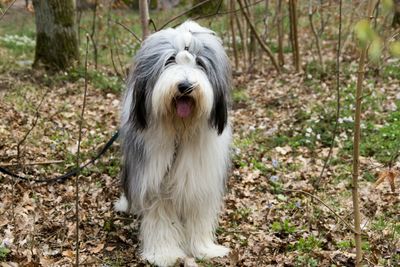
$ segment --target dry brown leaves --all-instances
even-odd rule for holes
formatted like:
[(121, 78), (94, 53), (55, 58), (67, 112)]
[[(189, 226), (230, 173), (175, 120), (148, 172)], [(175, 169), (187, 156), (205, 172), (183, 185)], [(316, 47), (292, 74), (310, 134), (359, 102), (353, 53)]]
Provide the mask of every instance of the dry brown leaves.
[(396, 170), (392, 170), (391, 169), (384, 171), (383, 171), (379, 173), (377, 181), (373, 184), (375, 188), (385, 181), (387, 181), (389, 184), (392, 192), (394, 193), (396, 188), (395, 187), (395, 179), (400, 179), (400, 172)]

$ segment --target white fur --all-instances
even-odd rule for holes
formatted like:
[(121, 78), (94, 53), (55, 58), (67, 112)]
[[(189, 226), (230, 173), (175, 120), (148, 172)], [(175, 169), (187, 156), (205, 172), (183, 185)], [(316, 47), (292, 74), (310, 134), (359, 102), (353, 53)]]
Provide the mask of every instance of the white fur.
[[(229, 123), (220, 134), (209, 124), (215, 98), (214, 94), (215, 90), (205, 72), (196, 64), (196, 55), (188, 52), (187, 48), (194, 42), (191, 32), (202, 34), (214, 34), (209, 30), (193, 22), (187, 22), (176, 30), (182, 32), (174, 41), (179, 49), (176, 54), (176, 64), (166, 67), (158, 76), (149, 98), (152, 103), (145, 102), (147, 106), (151, 105), (148, 123), (145, 129), (135, 130), (136, 124), (130, 125), (129, 117), (131, 112), (133, 94), (131, 88), (126, 92), (122, 112), (122, 126), (125, 135), (134, 134), (133, 142), (139, 143), (143, 158), (140, 162), (140, 167), (135, 166), (140, 172), (140, 178), (132, 177), (139, 174), (128, 174), (126, 189), (136, 194), (127, 199), (123, 194), (115, 204), (115, 210), (120, 211), (135, 212), (141, 216), (140, 239), (142, 243), (142, 256), (150, 262), (160, 266), (169, 266), (174, 264), (178, 258), (189, 256), (200, 258), (223, 257), (229, 252), (228, 248), (215, 244), (215, 233), (219, 213), (222, 207), (226, 173), (229, 165), (229, 148), (231, 141), (231, 129)], [(182, 119), (175, 114), (174, 98), (179, 97), (178, 84), (187, 81), (195, 86), (190, 94), (195, 104), (190, 117)], [(220, 44), (216, 44), (216, 37), (211, 36), (209, 45), (218, 51)], [(163, 34), (169, 34), (173, 32), (166, 30)], [(125, 143), (128, 148), (131, 143)]]
[(123, 195), (121, 195), (121, 196), (118, 200), (114, 202), (114, 207), (115, 211), (122, 212), (128, 212), (128, 202), (125, 196)]

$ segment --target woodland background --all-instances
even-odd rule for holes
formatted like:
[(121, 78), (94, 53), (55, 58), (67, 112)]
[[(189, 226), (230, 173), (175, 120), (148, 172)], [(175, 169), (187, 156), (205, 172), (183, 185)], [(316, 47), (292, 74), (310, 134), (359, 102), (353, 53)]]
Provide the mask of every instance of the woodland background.
[[(350, 1), (316, 0), (303, 1), (265, 0), (210, 1), (170, 0), (149, 1), (149, 10), (143, 8), (143, 1), (78, 1), (75, 7), (70, 0), (55, 0), (27, 2), (20, 0), (6, 1), (0, 0), (0, 167), (28, 176), (31, 181), (22, 181), (0, 173), (0, 266), (70, 266), (78, 263), (82, 266), (148, 266), (139, 258), (138, 221), (135, 217), (113, 212), (112, 204), (120, 193), (118, 177), (120, 165), (119, 144), (114, 145), (103, 157), (74, 177), (58, 183), (35, 183), (33, 179), (58, 176), (93, 157), (118, 128), (118, 112), (126, 74), (132, 59), (146, 33), (176, 25), (189, 18), (216, 31), (223, 41), (233, 66), (234, 83), (231, 116), (234, 133), (232, 152), (232, 167), (229, 175), (225, 205), (217, 231), (218, 241), (233, 250), (228, 257), (214, 260), (185, 260), (177, 265), (200, 266), (400, 266), (400, 198), (399, 194), (400, 104), (400, 2), (388, 0)], [(62, 3), (66, 5), (60, 12), (69, 12), (61, 24), (76, 32), (76, 43), (53, 54), (63, 42), (63, 36), (54, 45), (40, 34), (50, 23), (35, 28), (35, 18), (42, 3)]]

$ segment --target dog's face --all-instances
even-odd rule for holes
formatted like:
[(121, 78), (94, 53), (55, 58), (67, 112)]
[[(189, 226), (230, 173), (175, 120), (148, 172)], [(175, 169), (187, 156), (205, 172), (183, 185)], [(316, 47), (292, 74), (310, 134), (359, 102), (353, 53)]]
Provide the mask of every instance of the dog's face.
[(220, 40), (213, 32), (200, 26), (196, 23), (189, 21), (174, 29), (168, 29), (157, 32), (146, 39), (136, 56), (134, 66), (128, 81), (128, 88), (133, 89), (130, 119), (138, 129), (145, 129), (149, 124), (165, 121), (169, 123), (182, 122), (186, 124), (204, 119), (221, 135), (227, 123), (227, 115), (231, 76), (229, 62)]

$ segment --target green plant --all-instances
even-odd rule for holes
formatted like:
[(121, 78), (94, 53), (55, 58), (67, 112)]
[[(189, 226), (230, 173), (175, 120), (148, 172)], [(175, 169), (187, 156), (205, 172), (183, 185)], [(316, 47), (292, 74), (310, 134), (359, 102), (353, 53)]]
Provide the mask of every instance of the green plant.
[(249, 100), (249, 96), (245, 89), (246, 88), (240, 88), (233, 90), (232, 97), (232, 98), (235, 103), (240, 103), (247, 102)]
[(337, 242), (337, 244), (336, 244), (339, 249), (343, 249), (344, 250), (352, 248), (354, 245), (354, 241), (352, 240), (345, 240)]
[(272, 231), (279, 233), (287, 234), (291, 234), (295, 232), (296, 231), (296, 227), (292, 225), (288, 219), (286, 219), (282, 221), (274, 221), (271, 226)]
[(11, 251), (7, 248), (3, 246), (0, 246), (0, 261), (5, 261), (7, 257)]
[(319, 266), (319, 263), (317, 259), (314, 259), (314, 258), (307, 255), (302, 255), (298, 257), (297, 257), (296, 261), (296, 265), (295, 266), (303, 267), (304, 266), (311, 267), (315, 267)]
[(0, 43), (5, 46), (5, 47), (14, 51), (18, 53), (31, 52), (32, 52), (34, 47), (35, 47), (35, 40), (25, 35), (9, 35), (7, 34), (3, 36), (0, 36)]
[[(399, 143), (400, 137), (400, 111), (398, 110), (388, 116), (385, 125), (379, 128), (375, 126), (368, 135), (364, 135), (364, 141), (361, 145), (360, 149), (361, 155), (369, 157), (373, 156), (379, 161), (384, 164), (388, 164), (393, 159), (393, 155), (399, 151), (400, 147)], [(396, 106), (400, 106), (400, 101), (398, 101)]]
[(321, 241), (316, 238), (315, 236), (311, 235), (304, 238), (303, 237), (298, 240), (292, 248), (298, 251), (308, 253), (313, 251), (321, 246)]

